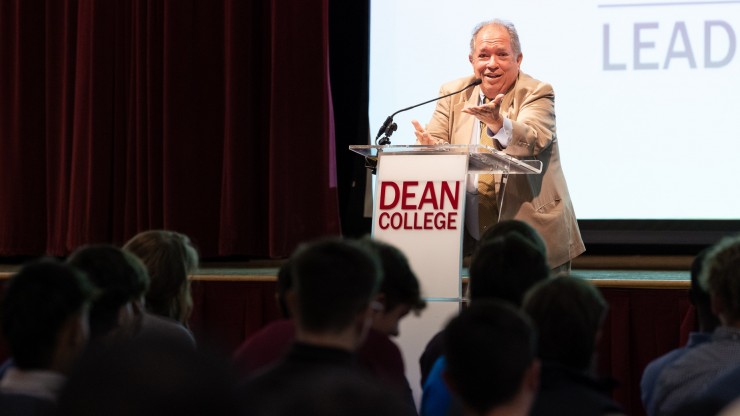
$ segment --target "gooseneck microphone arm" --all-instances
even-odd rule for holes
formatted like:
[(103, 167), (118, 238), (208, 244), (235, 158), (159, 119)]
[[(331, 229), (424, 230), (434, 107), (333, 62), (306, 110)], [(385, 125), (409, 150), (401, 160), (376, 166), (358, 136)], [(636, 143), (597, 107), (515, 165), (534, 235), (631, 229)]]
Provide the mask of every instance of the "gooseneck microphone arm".
[(475, 79), (475, 80), (463, 88), (457, 91), (408, 107), (395, 112), (387, 118), (381, 127), (375, 139), (377, 145), (391, 145), (390, 138), (393, 132), (397, 130), (397, 126), (393, 119), (394, 116), (400, 113), (447, 97), (460, 93), (470, 88), (478, 85), (482, 83), (482, 79)]

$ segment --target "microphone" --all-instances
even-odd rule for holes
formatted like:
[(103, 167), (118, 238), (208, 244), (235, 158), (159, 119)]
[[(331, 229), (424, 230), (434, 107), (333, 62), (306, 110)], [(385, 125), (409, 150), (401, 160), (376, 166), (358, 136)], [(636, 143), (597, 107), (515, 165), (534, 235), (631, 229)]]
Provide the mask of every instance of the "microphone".
[[(395, 122), (393, 122), (393, 117), (399, 113), (421, 106), (462, 92), (470, 88), (478, 85), (482, 83), (482, 79), (477, 78), (465, 87), (457, 91), (408, 107), (397, 111), (389, 116), (382, 125), (375, 139), (377, 145), (390, 145), (390, 137), (393, 132), (397, 130), (397, 126)], [(378, 140), (382, 135), (385, 136)]]

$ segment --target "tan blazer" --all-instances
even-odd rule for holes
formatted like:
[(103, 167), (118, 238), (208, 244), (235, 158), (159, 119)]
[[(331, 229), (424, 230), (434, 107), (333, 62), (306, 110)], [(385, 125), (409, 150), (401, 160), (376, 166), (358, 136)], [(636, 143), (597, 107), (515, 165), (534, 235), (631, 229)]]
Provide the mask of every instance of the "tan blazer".
[[(560, 162), (555, 124), (554, 93), (551, 86), (520, 72), (515, 84), (502, 101), (501, 110), (512, 122), (513, 128), (512, 137), (508, 146), (504, 151), (513, 156), (527, 158), (536, 158), (544, 163), (541, 175), (510, 175), (506, 187), (501, 215), (501, 219), (517, 219), (527, 222), (541, 234), (547, 245), (549, 266), (554, 268), (572, 259), (585, 251)], [(478, 105), (480, 87), (476, 87), (438, 101), (432, 119), (426, 129), (433, 137), (455, 144), (469, 144), (477, 119), (461, 111), (464, 107)], [(440, 88), (440, 96), (460, 89), (471, 83), (475, 78), (470, 76), (447, 83)]]

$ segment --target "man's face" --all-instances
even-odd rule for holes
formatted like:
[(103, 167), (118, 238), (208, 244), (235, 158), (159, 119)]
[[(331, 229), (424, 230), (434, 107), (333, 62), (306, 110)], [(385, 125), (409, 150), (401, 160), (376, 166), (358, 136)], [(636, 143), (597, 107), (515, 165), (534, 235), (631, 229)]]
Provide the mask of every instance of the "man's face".
[(482, 80), (481, 89), (487, 97), (493, 99), (496, 95), (506, 93), (516, 81), (522, 59), (522, 54), (514, 55), (508, 31), (504, 27), (496, 26), (487, 26), (480, 30), (476, 36), (474, 50), (469, 56), (469, 60), (473, 66), (474, 74)]
[(400, 332), (399, 327), (400, 321), (411, 311), (411, 306), (407, 304), (400, 304), (390, 310), (378, 312), (374, 318), (372, 328), (390, 336), (398, 336)]

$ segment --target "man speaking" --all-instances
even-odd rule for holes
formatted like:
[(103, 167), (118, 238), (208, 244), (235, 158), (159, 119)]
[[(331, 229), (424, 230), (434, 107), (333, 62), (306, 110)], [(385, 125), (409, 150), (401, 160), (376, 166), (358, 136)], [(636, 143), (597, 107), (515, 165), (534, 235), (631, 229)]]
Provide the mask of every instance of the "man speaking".
[(413, 120), (418, 144), (480, 144), (493, 147), (515, 157), (536, 158), (544, 164), (540, 175), (511, 175), (505, 185), (505, 198), (502, 192), (505, 179), (500, 175), (483, 174), (471, 175), (467, 186), (466, 231), (466, 252), (471, 252), (475, 240), (500, 219), (517, 219), (529, 223), (540, 233), (546, 242), (548, 263), (556, 272), (570, 270), (570, 260), (585, 251), (560, 162), (554, 112), (554, 93), (551, 85), (537, 80), (521, 72), (520, 67), (523, 58), (517, 32), (513, 24), (498, 19), (479, 24), (474, 30), (471, 38), (469, 60), (473, 69), (473, 75), (447, 83), (441, 87), (440, 96), (459, 90), (479, 79), (483, 82), (478, 86), (439, 100), (431, 120), (426, 129)]

